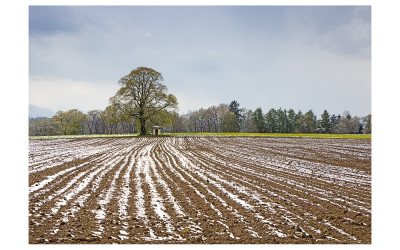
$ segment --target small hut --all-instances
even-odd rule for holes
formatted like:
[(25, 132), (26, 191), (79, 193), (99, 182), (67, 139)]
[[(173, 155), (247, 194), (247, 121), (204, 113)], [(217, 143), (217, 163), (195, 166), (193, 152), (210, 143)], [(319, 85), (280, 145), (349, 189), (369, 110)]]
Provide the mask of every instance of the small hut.
[(152, 135), (160, 135), (161, 133), (161, 127), (160, 127), (156, 125), (157, 126), (153, 126), (152, 129)]

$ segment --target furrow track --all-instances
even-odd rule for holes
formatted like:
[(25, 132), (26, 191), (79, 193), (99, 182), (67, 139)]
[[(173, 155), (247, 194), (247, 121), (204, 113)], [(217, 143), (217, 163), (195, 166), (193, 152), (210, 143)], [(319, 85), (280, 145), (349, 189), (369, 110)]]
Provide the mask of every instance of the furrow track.
[(127, 244), (160, 243), (164, 244), (197, 243), (268, 243), (371, 244), (371, 141), (363, 139), (260, 138), (228, 137), (138, 137), (134, 138), (121, 138), (71, 139), (30, 141), (29, 150), (29, 240), (30, 244), (43, 243), (72, 243), (77, 244), (112, 243)]

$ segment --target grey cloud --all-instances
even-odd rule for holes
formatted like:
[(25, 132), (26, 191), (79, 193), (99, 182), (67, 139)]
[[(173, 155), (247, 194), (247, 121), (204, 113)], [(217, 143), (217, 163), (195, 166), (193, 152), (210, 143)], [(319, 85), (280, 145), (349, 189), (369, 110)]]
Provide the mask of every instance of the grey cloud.
[(337, 53), (347, 54), (364, 58), (370, 58), (371, 42), (371, 8), (368, 6), (334, 6), (330, 7), (306, 7), (288, 8), (285, 14), (287, 18), (286, 28), (290, 36), (290, 40), (297, 40), (301, 43), (306, 43), (312, 46), (320, 47), (324, 49), (331, 50)]
[[(74, 7), (57, 9), (56, 13), (48, 14), (48, 19), (57, 19), (54, 15), (75, 17), (69, 24), (65, 18), (54, 23), (60, 26), (47, 27), (38, 21), (30, 25), (38, 30), (43, 29), (42, 33), (30, 34), (30, 76), (55, 79), (54, 84), (66, 83), (63, 79), (90, 82), (90, 87), (100, 83), (106, 92), (105, 84), (116, 88), (119, 79), (138, 66), (147, 66), (161, 72), (171, 93), (177, 93), (181, 112), (229, 101), (235, 97), (243, 106), (254, 109), (259, 106), (266, 108), (275, 107), (316, 110), (324, 106), (336, 113), (342, 113), (341, 106), (333, 101), (341, 98), (354, 114), (369, 112), (370, 91), (354, 93), (362, 88), (370, 89), (370, 11), (353, 7), (245, 7), (137, 7)], [(327, 88), (330, 92), (330, 98), (321, 99)], [(353, 88), (346, 92), (346, 84)]]
[(76, 13), (72, 7), (62, 6), (29, 6), (29, 26), (30, 36), (43, 35), (53, 35), (65, 32), (70, 33), (75, 32), (79, 30), (81, 26), (80, 21), (77, 17)]

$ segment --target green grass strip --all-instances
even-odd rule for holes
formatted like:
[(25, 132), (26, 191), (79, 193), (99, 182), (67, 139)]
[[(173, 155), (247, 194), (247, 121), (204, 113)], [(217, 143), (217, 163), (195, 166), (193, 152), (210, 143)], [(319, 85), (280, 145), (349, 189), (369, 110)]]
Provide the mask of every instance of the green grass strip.
[(78, 139), (97, 138), (109, 138), (128, 137), (134, 137), (138, 135), (139, 134), (90, 134), (86, 135), (62, 135), (42, 136), (29, 136), (30, 141), (31, 140), (50, 139)]
[(165, 135), (178, 136), (232, 136), (255, 137), (286, 137), (307, 138), (340, 138), (363, 139), (371, 139), (371, 134), (300, 134), (280, 133), (165, 133)]
[[(162, 133), (161, 136), (224, 136), (259, 137), (278, 137), (301, 138), (338, 138), (361, 139), (371, 139), (371, 134), (300, 134), (278, 133)], [(107, 138), (130, 137), (135, 137), (139, 134), (95, 134), (93, 135), (67, 135), (45, 136), (29, 136), (29, 140), (52, 139), (76, 139), (99, 138)]]

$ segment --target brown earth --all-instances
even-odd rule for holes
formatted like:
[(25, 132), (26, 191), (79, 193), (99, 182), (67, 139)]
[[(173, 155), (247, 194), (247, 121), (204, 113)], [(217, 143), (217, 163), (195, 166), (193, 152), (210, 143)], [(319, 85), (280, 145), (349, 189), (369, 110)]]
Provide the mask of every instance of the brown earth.
[(118, 244), (162, 244), (257, 243), (290, 244), (294, 243), (317, 244), (371, 244), (371, 141), (366, 139), (256, 138), (238, 137), (139, 137), (137, 138), (61, 140), (30, 141), (29, 158), (29, 243)]

